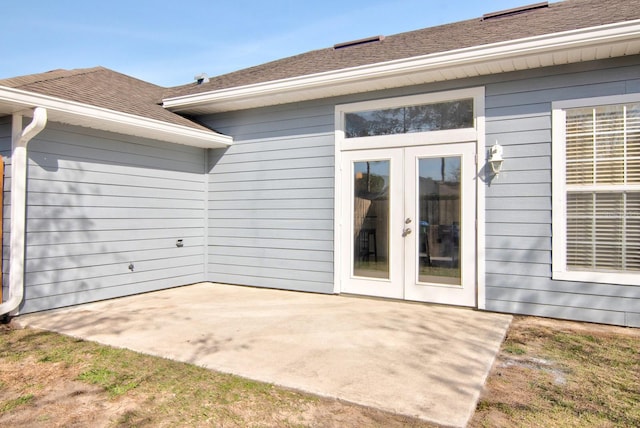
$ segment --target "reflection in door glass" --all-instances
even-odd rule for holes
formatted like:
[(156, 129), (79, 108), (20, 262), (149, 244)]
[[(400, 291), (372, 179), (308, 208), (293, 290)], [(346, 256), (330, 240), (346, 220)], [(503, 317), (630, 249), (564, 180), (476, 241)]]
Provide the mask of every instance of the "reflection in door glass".
[(354, 249), (353, 262), (353, 272), (354, 276), (389, 279), (389, 252), (388, 248), (389, 236), (389, 191), (390, 163), (387, 159), (382, 161), (366, 161), (354, 163), (353, 228)]
[(461, 168), (461, 157), (442, 157), (440, 158), (428, 158), (419, 160), (419, 201), (418, 208), (419, 212), (418, 267), (418, 281), (422, 283), (436, 283), (454, 285), (461, 285), (460, 248), (461, 188), (460, 184)]

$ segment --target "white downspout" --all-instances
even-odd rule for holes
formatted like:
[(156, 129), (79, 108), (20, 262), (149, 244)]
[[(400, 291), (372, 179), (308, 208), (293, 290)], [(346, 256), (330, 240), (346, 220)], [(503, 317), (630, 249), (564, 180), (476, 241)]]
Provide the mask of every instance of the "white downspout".
[(9, 298), (6, 302), (0, 304), (0, 316), (8, 314), (18, 308), (24, 298), (24, 279), (26, 212), (27, 145), (30, 140), (43, 130), (47, 123), (47, 110), (37, 106), (33, 111), (33, 121), (22, 130), (22, 113), (14, 113), (12, 121), (11, 190), (10, 246)]

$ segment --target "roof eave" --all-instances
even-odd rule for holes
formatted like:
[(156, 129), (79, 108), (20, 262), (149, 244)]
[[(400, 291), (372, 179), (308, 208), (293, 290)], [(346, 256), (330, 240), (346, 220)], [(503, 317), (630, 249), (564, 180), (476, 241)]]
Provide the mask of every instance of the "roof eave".
[(323, 98), (411, 85), (522, 70), (630, 55), (640, 54), (640, 19), (624, 22), (526, 38), (362, 66), (242, 86), (165, 99), (163, 106), (171, 111), (195, 114), (204, 114), (258, 107)]
[(206, 131), (117, 111), (18, 89), (0, 86), (0, 114), (10, 114), (37, 107), (42, 107), (47, 109), (49, 121), (63, 123), (112, 132), (130, 135), (173, 143), (204, 148), (217, 148), (226, 147), (232, 144), (232, 138), (212, 131)]

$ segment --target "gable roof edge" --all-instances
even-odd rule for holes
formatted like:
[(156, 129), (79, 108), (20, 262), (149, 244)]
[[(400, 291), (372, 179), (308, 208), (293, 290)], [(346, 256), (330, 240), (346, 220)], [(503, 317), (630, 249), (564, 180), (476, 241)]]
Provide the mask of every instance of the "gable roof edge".
[(294, 77), (164, 99), (163, 106), (172, 111), (188, 112), (194, 114), (202, 114), (266, 106), (396, 87), (535, 68), (629, 55), (640, 54), (640, 19), (512, 40), (437, 53)]
[(11, 113), (36, 107), (47, 108), (49, 120), (52, 121), (130, 135), (173, 143), (204, 148), (217, 148), (226, 147), (232, 144), (232, 137), (216, 133), (215, 131), (206, 131), (122, 112), (78, 102), (13, 88), (0, 86), (0, 113)]

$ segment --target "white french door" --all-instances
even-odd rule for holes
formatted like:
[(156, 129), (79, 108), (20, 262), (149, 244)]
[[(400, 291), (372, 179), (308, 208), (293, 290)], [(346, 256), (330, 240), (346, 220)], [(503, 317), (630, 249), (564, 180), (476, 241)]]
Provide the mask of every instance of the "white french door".
[(341, 292), (464, 306), (476, 306), (476, 202), (475, 143), (454, 143), (448, 144), (342, 152), (342, 224), (340, 242), (342, 250)]

